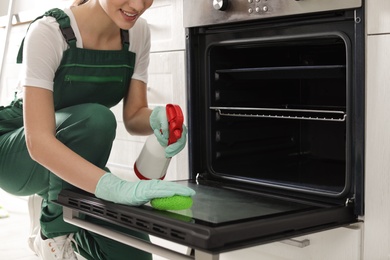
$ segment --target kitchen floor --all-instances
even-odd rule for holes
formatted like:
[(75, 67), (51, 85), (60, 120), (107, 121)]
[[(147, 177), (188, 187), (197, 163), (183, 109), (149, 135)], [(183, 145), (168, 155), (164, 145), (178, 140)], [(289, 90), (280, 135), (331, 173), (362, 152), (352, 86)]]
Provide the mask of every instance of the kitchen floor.
[(29, 249), (27, 242), (27, 238), (29, 234), (29, 222), (27, 202), (27, 197), (15, 197), (1, 190), (0, 191), (0, 205), (8, 211), (10, 217), (4, 218), (0, 218), (0, 259), (15, 260), (36, 260), (40, 259)]

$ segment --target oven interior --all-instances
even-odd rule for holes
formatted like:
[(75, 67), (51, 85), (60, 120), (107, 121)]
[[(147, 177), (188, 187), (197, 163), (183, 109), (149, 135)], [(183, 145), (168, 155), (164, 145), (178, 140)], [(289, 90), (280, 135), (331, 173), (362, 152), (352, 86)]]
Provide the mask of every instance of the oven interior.
[(363, 139), (357, 139), (356, 126), (363, 127), (362, 121), (356, 120), (356, 111), (361, 109), (359, 85), (356, 78), (356, 69), (354, 55), (356, 51), (353, 21), (338, 21), (327, 24), (299, 25), (288, 30), (285, 23), (279, 28), (275, 26), (264, 28), (260, 26), (232, 26), (229, 31), (225, 28), (191, 28), (189, 32), (189, 74), (193, 75), (188, 82), (190, 124), (190, 168), (193, 178), (200, 177), (225, 182), (241, 183), (245, 187), (305, 197), (312, 195), (316, 197), (338, 199), (343, 202), (355, 192), (354, 182), (357, 174), (355, 158), (362, 146)]
[(293, 40), (286, 44), (272, 43), (232, 46), (214, 46), (209, 51), (210, 71), (210, 121), (214, 122), (209, 130), (210, 144), (210, 166), (213, 173), (222, 176), (236, 177), (282, 185), (294, 186), (339, 193), (343, 191), (346, 183), (346, 93), (347, 89), (346, 78), (346, 44), (340, 37), (330, 37), (325, 39)]

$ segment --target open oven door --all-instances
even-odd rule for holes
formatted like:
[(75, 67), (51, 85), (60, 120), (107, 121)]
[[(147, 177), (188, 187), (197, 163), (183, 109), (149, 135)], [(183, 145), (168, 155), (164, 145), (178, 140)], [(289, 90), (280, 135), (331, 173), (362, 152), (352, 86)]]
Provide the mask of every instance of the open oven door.
[(251, 192), (245, 191), (236, 186), (223, 185), (219, 183), (199, 180), (177, 181), (195, 190), (194, 202), (191, 209), (179, 211), (162, 211), (154, 209), (148, 204), (138, 207), (125, 206), (101, 200), (85, 192), (73, 190), (63, 190), (56, 201), (67, 209), (73, 211), (70, 222), (74, 221), (76, 214), (79, 222), (91, 223), (91, 218), (97, 218), (111, 223), (121, 228), (124, 234), (126, 229), (140, 231), (205, 252), (216, 254), (240, 248), (248, 247), (277, 240), (281, 240), (300, 235), (346, 225), (357, 221), (353, 206), (349, 203), (341, 205), (320, 203)]

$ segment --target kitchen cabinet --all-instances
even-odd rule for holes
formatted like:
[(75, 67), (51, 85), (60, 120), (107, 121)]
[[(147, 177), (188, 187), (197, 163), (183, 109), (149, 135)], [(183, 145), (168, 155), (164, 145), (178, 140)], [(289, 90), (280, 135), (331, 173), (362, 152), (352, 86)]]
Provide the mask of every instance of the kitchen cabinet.
[(390, 75), (388, 72), (390, 64), (390, 2), (381, 0), (367, 0), (367, 28), (366, 49), (366, 125), (365, 182), (365, 205), (364, 228), (364, 259), (389, 259), (390, 255), (390, 206), (389, 202), (390, 196), (390, 162), (390, 121), (388, 112), (390, 108), (389, 102), (390, 98)]
[[(367, 36), (367, 59), (366, 68), (367, 72), (366, 85), (366, 151), (365, 206), (364, 227), (365, 231), (364, 240), (364, 259), (389, 259), (390, 255), (390, 206), (389, 202), (390, 196), (390, 121), (389, 115), (390, 107), (390, 88), (389, 84), (390, 80), (389, 68), (390, 64), (390, 33), (388, 34)], [(390, 13), (390, 6), (388, 4), (387, 13)]]
[(355, 260), (361, 259), (361, 248), (362, 232), (359, 224), (358, 224), (347, 227), (339, 228), (325, 231), (278, 242), (267, 244), (260, 246), (247, 249), (239, 250), (228, 253), (221, 254), (220, 259), (223, 260), (236, 260), (244, 256), (246, 260), (264, 259), (267, 260), (322, 260), (336, 259)]
[(365, 2), (367, 9), (367, 17), (370, 19), (367, 19), (367, 32), (369, 35), (372, 34), (379, 34), (390, 33), (390, 17), (389, 13), (390, 9), (390, 1), (386, 0), (366, 0)]
[(141, 16), (148, 20), (147, 21), (149, 25), (151, 31), (151, 35), (152, 43), (151, 52), (155, 52), (179, 50), (184, 50), (185, 46), (185, 42), (183, 22), (183, 5), (182, 1), (170, 0), (155, 0), (150, 8)]

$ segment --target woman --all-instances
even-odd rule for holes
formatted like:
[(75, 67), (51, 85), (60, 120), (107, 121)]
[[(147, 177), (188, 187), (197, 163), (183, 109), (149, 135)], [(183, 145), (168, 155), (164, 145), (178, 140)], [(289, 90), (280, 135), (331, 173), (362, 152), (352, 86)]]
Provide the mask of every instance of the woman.
[[(164, 106), (152, 110), (148, 108), (146, 90), (150, 43), (150, 35), (146, 22), (139, 16), (152, 5), (153, 0), (89, 0), (86, 4), (63, 10), (52, 10), (31, 24), (24, 40), (19, 57), (23, 61), (21, 81), (23, 96), (13, 102), (12, 106), (3, 109), (3, 119), (0, 123), (0, 187), (13, 194), (21, 196), (39, 194), (43, 199), (40, 226), (41, 230), (34, 242), (34, 251), (44, 259), (77, 259), (70, 242), (75, 239), (79, 253), (88, 259), (151, 259), (151, 255), (65, 223), (62, 216), (62, 208), (52, 202), (63, 188), (78, 188), (94, 194), (99, 198), (127, 205), (141, 205), (153, 198), (177, 195), (192, 196), (195, 191), (174, 183), (154, 180), (150, 181), (127, 182), (118, 178), (105, 168), (115, 135), (116, 119), (109, 109), (123, 99), (123, 120), (128, 133), (146, 136), (154, 132), (161, 144), (166, 146), (168, 141), (168, 125)], [(185, 147), (186, 129), (184, 125), (182, 137), (175, 143), (166, 147), (166, 157), (172, 157)], [(91, 220), (101, 225), (110, 225), (95, 219)], [(148, 237), (132, 232), (144, 240)]]

